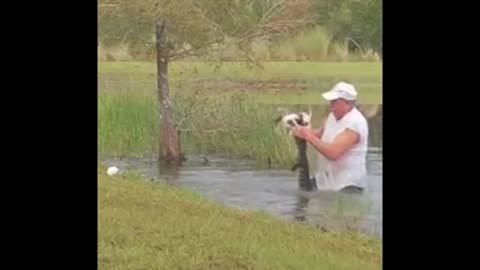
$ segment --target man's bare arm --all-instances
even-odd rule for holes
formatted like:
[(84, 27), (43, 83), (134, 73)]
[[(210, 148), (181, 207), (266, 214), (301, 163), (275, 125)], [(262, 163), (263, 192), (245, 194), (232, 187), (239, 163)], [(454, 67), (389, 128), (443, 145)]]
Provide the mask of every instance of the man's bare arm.
[(348, 129), (337, 135), (335, 139), (332, 143), (326, 143), (316, 136), (315, 132), (307, 128), (299, 127), (294, 130), (294, 135), (298, 137), (302, 138), (306, 140), (313, 146), (322, 154), (327, 158), (331, 160), (336, 160), (340, 158), (346, 151), (352, 147), (359, 141), (360, 137), (358, 133), (352, 130)]

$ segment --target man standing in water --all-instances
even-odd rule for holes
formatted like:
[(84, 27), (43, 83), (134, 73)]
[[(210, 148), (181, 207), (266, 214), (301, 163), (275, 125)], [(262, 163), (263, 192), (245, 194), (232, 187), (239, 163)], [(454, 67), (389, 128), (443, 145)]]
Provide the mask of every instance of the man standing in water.
[(297, 126), (294, 130), (294, 135), (304, 139), (314, 147), (318, 152), (318, 172), (312, 180), (316, 182), (316, 187), (345, 191), (362, 191), (367, 187), (366, 176), (366, 156), (368, 144), (368, 125), (367, 121), (360, 111), (355, 107), (355, 102), (357, 98), (357, 93), (353, 85), (345, 82), (339, 82), (329, 91), (323, 94), (323, 98), (330, 102), (330, 108), (331, 112), (328, 116), (324, 127), (319, 129), (310, 129), (305, 127)]

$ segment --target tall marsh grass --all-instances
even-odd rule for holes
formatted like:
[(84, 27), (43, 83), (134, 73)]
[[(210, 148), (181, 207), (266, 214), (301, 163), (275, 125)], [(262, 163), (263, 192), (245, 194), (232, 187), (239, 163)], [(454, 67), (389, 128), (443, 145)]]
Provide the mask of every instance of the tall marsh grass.
[[(195, 152), (205, 154), (221, 155), (231, 158), (251, 159), (257, 161), (259, 165), (268, 163), (268, 159), (275, 164), (287, 164), (293, 162), (295, 155), (295, 147), (292, 139), (274, 123), (277, 113), (273, 107), (256, 103), (252, 96), (244, 95), (240, 93), (219, 93), (198, 99), (199, 92), (194, 92), (193, 99), (201, 101), (191, 107), (191, 113), (182, 126), (182, 137), (188, 148)], [(182, 102), (177, 96), (177, 104), (192, 104), (187, 102)]]
[[(256, 160), (259, 166), (265, 166), (270, 162), (272, 166), (291, 166), (295, 158), (296, 150), (293, 139), (273, 123), (278, 114), (273, 107), (256, 103), (250, 96), (239, 93), (211, 92), (207, 94), (199, 90), (186, 90), (178, 91), (173, 95), (175, 116), (181, 132), (182, 148), (187, 155), (194, 154), (221, 155), (228, 158), (235, 158)], [(156, 92), (148, 87), (144, 89), (127, 88), (117, 89), (100, 89), (98, 99), (98, 151), (100, 156), (116, 157), (121, 156), (155, 156), (159, 148), (160, 127)]]
[[(269, 59), (275, 61), (311, 61), (346, 62), (380, 62), (381, 60), (378, 53), (369, 48), (363, 48), (363, 52), (361, 49), (350, 53), (347, 42), (334, 42), (332, 34), (325, 28), (317, 25), (317, 27), (301, 33), (289, 39), (269, 44)], [(262, 48), (264, 52), (265, 44)]]
[(328, 58), (329, 49), (332, 42), (332, 35), (324, 28), (318, 27), (309, 31), (301, 33), (293, 38), (272, 45), (272, 53), (276, 58), (289, 61), (301, 60), (316, 61), (330, 60)]
[(97, 56), (99, 60), (104, 61), (117, 61), (132, 60), (133, 58), (130, 52), (130, 48), (126, 45), (121, 45), (109, 47), (104, 46), (100, 44), (97, 48)]
[(121, 89), (117, 89), (100, 90), (98, 94), (98, 154), (102, 156), (106, 155), (111, 156), (118, 156), (141, 155), (148, 153), (156, 152), (158, 148), (158, 139), (159, 135), (158, 120), (158, 114), (156, 108), (157, 104), (150, 92), (143, 90), (135, 91), (127, 88)]

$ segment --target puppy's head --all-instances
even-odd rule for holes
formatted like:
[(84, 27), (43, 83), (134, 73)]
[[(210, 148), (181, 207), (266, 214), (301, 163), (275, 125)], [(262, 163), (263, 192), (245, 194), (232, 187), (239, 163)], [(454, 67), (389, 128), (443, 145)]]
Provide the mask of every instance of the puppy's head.
[(290, 113), (283, 116), (278, 117), (275, 122), (277, 123), (281, 122), (284, 129), (285, 129), (290, 132), (294, 127), (298, 125), (300, 126), (311, 127), (311, 112), (309, 113), (302, 112), (300, 113)]
[(310, 129), (311, 125), (311, 112), (307, 114), (308, 113), (302, 112), (298, 114), (298, 117), (297, 124), (302, 126), (309, 127)]

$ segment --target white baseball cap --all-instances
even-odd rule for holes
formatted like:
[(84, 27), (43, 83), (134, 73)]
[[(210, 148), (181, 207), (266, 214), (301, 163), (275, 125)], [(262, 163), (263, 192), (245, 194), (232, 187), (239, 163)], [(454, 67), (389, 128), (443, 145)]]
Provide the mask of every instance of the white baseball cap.
[(339, 82), (329, 91), (322, 94), (322, 95), (326, 100), (330, 101), (335, 100), (341, 98), (347, 100), (356, 100), (357, 96), (357, 93), (354, 86), (351, 84), (344, 82)]

